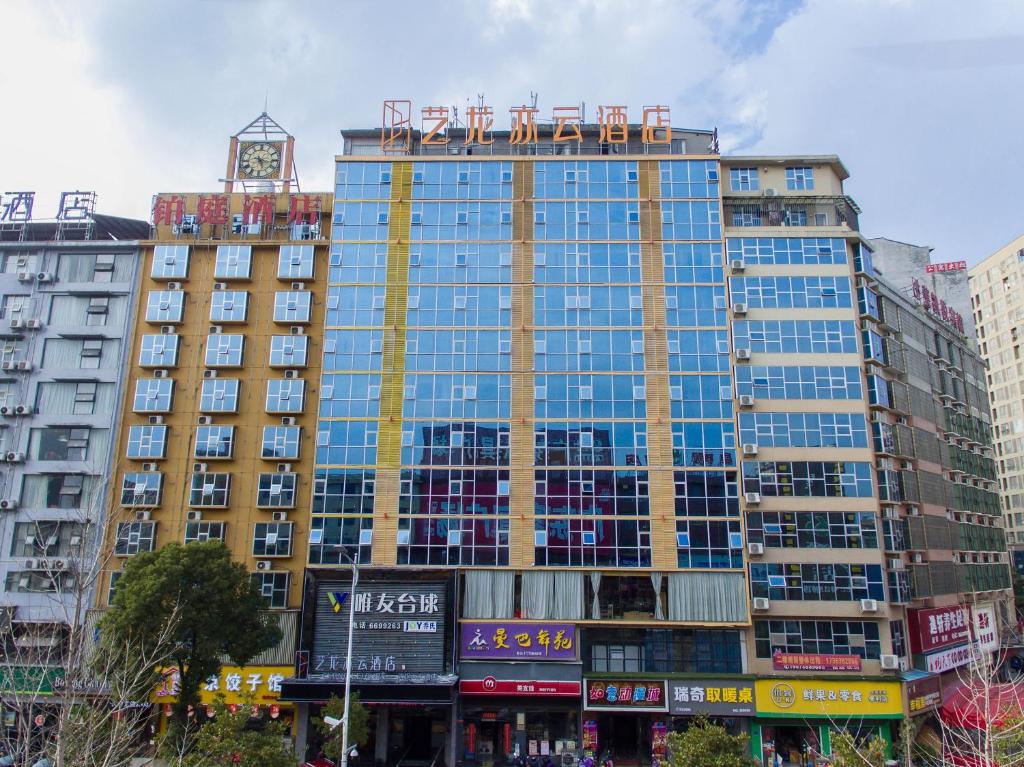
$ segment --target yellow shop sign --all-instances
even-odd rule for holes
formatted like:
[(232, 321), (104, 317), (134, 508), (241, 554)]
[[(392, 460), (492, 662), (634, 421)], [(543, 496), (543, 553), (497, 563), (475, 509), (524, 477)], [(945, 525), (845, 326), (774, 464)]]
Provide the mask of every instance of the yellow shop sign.
[[(278, 701), (283, 680), (293, 674), (293, 668), (289, 666), (247, 666), (243, 667), (223, 666), (218, 676), (209, 678), (199, 686), (200, 701), (204, 704), (213, 703), (220, 695), (226, 704), (241, 703), (265, 704)], [(161, 682), (151, 696), (151, 701), (155, 703), (174, 703), (177, 699), (179, 681), (178, 668), (171, 667), (163, 670)]]
[(897, 717), (902, 715), (901, 685), (897, 682), (877, 681), (782, 678), (776, 679), (760, 679), (756, 681), (756, 701), (758, 714), (772, 716), (814, 716)]

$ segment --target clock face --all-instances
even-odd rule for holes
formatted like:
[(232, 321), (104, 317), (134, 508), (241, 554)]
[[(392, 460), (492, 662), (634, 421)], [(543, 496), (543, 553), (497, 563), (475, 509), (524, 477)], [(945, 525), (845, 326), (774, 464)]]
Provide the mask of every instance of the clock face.
[(281, 145), (273, 143), (250, 143), (243, 146), (239, 160), (239, 173), (241, 177), (258, 179), (269, 178), (275, 178), (279, 176), (281, 165)]

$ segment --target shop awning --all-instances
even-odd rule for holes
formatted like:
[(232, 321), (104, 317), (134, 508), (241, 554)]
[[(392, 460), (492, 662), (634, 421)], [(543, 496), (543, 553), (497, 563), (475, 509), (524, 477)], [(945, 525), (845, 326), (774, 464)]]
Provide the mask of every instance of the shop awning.
[(947, 725), (975, 729), (987, 729), (989, 724), (998, 726), (1008, 719), (1024, 715), (1024, 689), (1011, 684), (984, 686), (964, 684), (945, 701), (940, 709), (940, 716)]

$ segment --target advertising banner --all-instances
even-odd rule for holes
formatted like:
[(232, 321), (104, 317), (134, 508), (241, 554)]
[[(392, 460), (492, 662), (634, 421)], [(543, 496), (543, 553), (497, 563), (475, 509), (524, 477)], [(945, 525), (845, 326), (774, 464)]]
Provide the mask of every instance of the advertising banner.
[(778, 650), (773, 656), (773, 666), (775, 670), (820, 671), (859, 672), (862, 666), (860, 655), (828, 654), (784, 653)]
[(691, 679), (669, 681), (669, 708), (672, 715), (688, 715), (705, 714), (715, 716), (752, 716), (756, 715), (754, 684), (753, 680)]
[(882, 681), (801, 679), (760, 679), (755, 682), (757, 712), (761, 716), (806, 716), (827, 717), (840, 716), (861, 717), (865, 716), (886, 717), (899, 717), (903, 712), (900, 683)]
[(575, 625), (568, 623), (533, 623), (514, 621), (496, 622), (463, 622), (460, 628), (460, 659), (465, 660), (531, 660), (576, 661), (576, 648)]
[(914, 654), (928, 653), (934, 650), (961, 644), (969, 640), (969, 622), (966, 608), (959, 605), (939, 608), (907, 611), (911, 649)]
[(664, 680), (604, 680), (586, 679), (585, 684), (584, 706), (586, 710), (667, 712), (668, 706)]

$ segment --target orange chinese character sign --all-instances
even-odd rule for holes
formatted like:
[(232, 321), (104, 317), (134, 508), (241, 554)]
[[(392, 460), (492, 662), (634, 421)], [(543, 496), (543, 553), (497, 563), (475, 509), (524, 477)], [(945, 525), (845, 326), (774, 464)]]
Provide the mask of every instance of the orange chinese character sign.
[(287, 224), (307, 224), (314, 225), (319, 222), (321, 211), (321, 198), (317, 195), (299, 194), (290, 196)]
[(245, 195), (243, 202), (243, 225), (249, 225), (261, 222), (272, 223), (274, 216), (276, 204), (276, 196), (272, 194), (262, 194), (260, 195)]
[(628, 129), (627, 108), (623, 106), (598, 106), (599, 143), (624, 144), (628, 143)]
[(572, 141), (582, 142), (583, 139), (581, 129), (582, 116), (580, 107), (555, 107), (552, 111), (552, 119), (554, 124), (553, 143)]
[(380, 141), (382, 152), (408, 152), (411, 145), (411, 101), (405, 100), (386, 100), (383, 105), (382, 122)]
[(521, 106), (510, 109), (512, 127), (509, 140), (509, 145), (528, 144), (536, 144), (538, 139), (536, 116), (540, 110), (532, 107)]
[(154, 225), (180, 225), (184, 214), (184, 197), (177, 195), (172, 196), (157, 196), (154, 202), (153, 211), (153, 221)]
[(655, 106), (653, 107), (644, 107), (642, 123), (642, 142), (646, 144), (671, 144), (671, 133), (670, 110), (668, 106)]
[(447, 126), (449, 121), (449, 107), (426, 107), (421, 110), (421, 145), (444, 145), (449, 143), (450, 139), (439, 135)]
[(466, 110), (466, 138), (463, 145), (475, 143), (482, 145), (488, 145), (494, 143), (494, 138), (487, 139), (486, 135), (493, 125), (493, 108), (484, 106), (480, 107), (469, 106)]
[(228, 223), (229, 213), (229, 199), (227, 195), (218, 194), (216, 195), (204, 195), (200, 196), (197, 208), (197, 224), (224, 225)]

